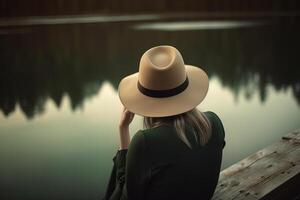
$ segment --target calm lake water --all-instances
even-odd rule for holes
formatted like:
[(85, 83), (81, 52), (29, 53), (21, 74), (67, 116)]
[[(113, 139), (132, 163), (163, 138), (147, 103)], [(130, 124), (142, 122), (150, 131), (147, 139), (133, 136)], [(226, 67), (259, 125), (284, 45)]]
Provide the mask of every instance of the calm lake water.
[[(226, 144), (222, 167), (224, 168), (234, 163), (279, 139), (283, 134), (300, 127), (300, 62), (299, 57), (300, 39), (299, 22), (297, 18), (289, 19), (272, 18), (263, 20), (203, 21), (196, 19), (189, 21), (177, 20), (167, 21), (152, 19), (151, 20), (92, 23), (28, 26), (18, 26), (0, 27), (0, 176), (0, 200), (17, 200), (21, 199), (40, 200), (54, 199), (79, 200), (96, 200), (103, 195), (112, 166), (112, 159), (118, 149), (118, 124), (122, 107), (117, 95), (117, 86), (122, 77), (138, 70), (139, 59), (144, 51), (156, 45), (167, 44), (176, 46), (182, 53), (186, 63), (202, 67), (210, 76), (210, 87), (207, 97), (198, 108), (203, 111), (210, 110), (218, 114), (222, 120), (226, 131)], [(137, 116), (131, 125), (131, 136), (142, 127), (141, 122), (142, 118)]]

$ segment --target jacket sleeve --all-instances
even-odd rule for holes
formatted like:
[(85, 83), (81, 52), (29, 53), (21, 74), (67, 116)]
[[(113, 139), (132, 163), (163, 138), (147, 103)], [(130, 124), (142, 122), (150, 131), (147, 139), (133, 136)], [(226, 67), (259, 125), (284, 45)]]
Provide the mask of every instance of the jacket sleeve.
[(110, 197), (114, 191), (116, 186), (116, 162), (115, 164), (116, 160), (116, 155), (119, 153), (117, 152), (118, 153), (114, 156), (113, 161), (114, 163), (111, 173), (107, 186), (105, 194), (103, 198), (102, 199), (102, 200), (106, 200), (110, 198)]
[[(128, 199), (133, 200), (137, 200), (144, 199), (144, 197), (148, 182), (149, 178), (150, 170), (146, 155), (146, 144), (144, 136), (142, 131), (138, 131), (133, 137), (128, 150), (119, 150), (115, 157), (114, 167), (116, 168), (115, 173), (115, 184), (111, 184), (115, 187), (106, 191), (110, 191), (110, 193), (105, 195), (104, 200), (126, 200)], [(108, 183), (113, 182), (112, 180)]]

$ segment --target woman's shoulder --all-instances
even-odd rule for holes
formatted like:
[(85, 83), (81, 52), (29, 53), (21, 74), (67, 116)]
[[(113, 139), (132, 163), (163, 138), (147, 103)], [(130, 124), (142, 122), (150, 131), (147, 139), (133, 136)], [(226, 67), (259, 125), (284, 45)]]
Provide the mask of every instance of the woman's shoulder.
[(218, 123), (222, 124), (222, 122), (220, 118), (215, 112), (211, 111), (207, 111), (202, 113), (210, 120), (210, 122), (218, 124)]
[(206, 111), (202, 113), (205, 114), (207, 117), (212, 118), (221, 119), (219, 117), (215, 112), (211, 111)]
[(131, 155), (133, 151), (134, 153), (135, 154), (144, 150), (146, 146), (146, 143), (143, 130), (138, 130), (132, 137), (129, 147), (129, 151), (131, 152)]
[(140, 129), (136, 132), (132, 138), (132, 140), (139, 141), (141, 142), (142, 141), (146, 140), (147, 137), (154, 135), (154, 136), (159, 134), (153, 134), (151, 133), (160, 132), (164, 132), (164, 129), (170, 127), (166, 125), (162, 125), (157, 127), (145, 129)]
[(172, 125), (164, 124), (159, 126), (151, 128), (143, 129), (138, 130), (134, 136), (133, 137), (134, 140), (142, 141), (143, 139), (145, 143), (151, 143), (151, 141), (156, 141), (156, 142), (164, 140), (165, 138), (169, 138), (170, 140), (170, 135), (175, 135), (172, 133), (176, 130), (175, 129)]
[[(170, 132), (167, 130), (165, 130), (170, 128), (170, 126), (167, 126), (164, 125), (156, 127), (147, 129), (139, 129), (132, 137), (130, 147), (136, 149), (146, 149), (148, 145), (153, 143), (154, 140), (155, 144), (163, 140), (165, 133)], [(164, 133), (162, 134), (156, 134), (158, 133)]]
[(222, 137), (223, 138), (225, 137), (225, 133), (223, 124), (221, 119), (220, 118), (215, 112), (211, 111), (207, 111), (202, 113), (207, 117), (211, 124), (212, 128), (214, 132), (217, 131)]
[(146, 135), (150, 133), (161, 132), (165, 132), (166, 129), (173, 129), (174, 127), (170, 124), (161, 124), (161, 125), (150, 128), (144, 129), (142, 129), (138, 131), (140, 135), (141, 134)]

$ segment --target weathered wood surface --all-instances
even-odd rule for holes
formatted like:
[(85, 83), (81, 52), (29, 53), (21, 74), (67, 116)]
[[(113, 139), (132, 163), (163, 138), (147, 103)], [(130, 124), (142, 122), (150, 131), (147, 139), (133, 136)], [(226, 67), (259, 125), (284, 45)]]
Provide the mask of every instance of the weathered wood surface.
[(213, 200), (232, 200), (230, 199), (238, 200), (243, 199), (252, 200), (263, 199), (282, 200), (295, 199), (295, 196), (300, 195), (300, 129), (282, 137), (280, 141), (269, 146), (259, 151), (224, 170), (221, 172), (218, 184), (214, 195)]

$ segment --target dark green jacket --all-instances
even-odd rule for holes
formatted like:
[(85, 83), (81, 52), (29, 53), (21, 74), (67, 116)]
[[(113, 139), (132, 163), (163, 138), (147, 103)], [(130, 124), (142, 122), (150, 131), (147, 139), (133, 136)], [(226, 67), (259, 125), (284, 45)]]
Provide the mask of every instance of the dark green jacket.
[(211, 198), (215, 189), (219, 176), (222, 157), (222, 150), (225, 145), (225, 135), (222, 123), (218, 116), (212, 112), (203, 112), (210, 121), (212, 126), (212, 135), (208, 143), (203, 147), (197, 144), (191, 131), (187, 131), (187, 137), (194, 147), (191, 149), (179, 138), (173, 126), (169, 125), (165, 125), (150, 129), (138, 131), (133, 137), (129, 149), (117, 151), (116, 156), (113, 158), (114, 164), (104, 199), (105, 200), (164, 200), (183, 199), (194, 200), (192, 199), (202, 200)]

